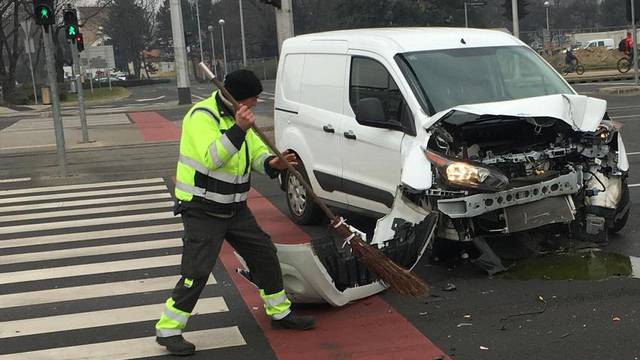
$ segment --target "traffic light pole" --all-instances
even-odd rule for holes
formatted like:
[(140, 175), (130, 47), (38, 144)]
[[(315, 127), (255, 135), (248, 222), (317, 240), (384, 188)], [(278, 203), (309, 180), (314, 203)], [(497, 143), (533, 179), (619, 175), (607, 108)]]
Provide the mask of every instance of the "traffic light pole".
[(187, 60), (184, 36), (184, 30), (180, 0), (170, 0), (170, 8), (172, 32), (174, 51), (176, 73), (177, 77), (178, 97), (178, 102), (180, 105), (192, 103), (189, 79), (187, 71)]
[(83, 89), (83, 85), (81, 80), (80, 59), (78, 50), (76, 44), (70, 43), (73, 60), (74, 75), (76, 79), (76, 84), (78, 99), (82, 138), (82, 143), (87, 143), (89, 142), (87, 121), (86, 118), (84, 98)]
[(50, 95), (51, 101), (57, 152), (58, 163), (60, 171), (60, 176), (65, 177), (67, 176), (67, 167), (65, 149), (65, 143), (63, 127), (61, 116), (58, 89), (54, 59), (54, 54), (52, 44), (52, 29), (45, 29), (43, 33), (48, 80), (50, 88)]
[(512, 8), (513, 28), (513, 35), (518, 38), (520, 38), (519, 23), (519, 19), (518, 14), (519, 16), (518, 7), (518, 0), (512, 0)]

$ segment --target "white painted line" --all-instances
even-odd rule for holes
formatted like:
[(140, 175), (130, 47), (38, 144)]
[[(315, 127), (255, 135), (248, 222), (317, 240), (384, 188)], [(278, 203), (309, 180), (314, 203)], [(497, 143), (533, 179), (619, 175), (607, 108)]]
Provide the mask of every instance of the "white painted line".
[[(141, 293), (172, 289), (180, 278), (179, 274), (178, 276), (171, 276), (106, 283), (83, 286), (60, 288), (46, 290), (0, 295), (0, 308), (18, 307), (25, 306), (77, 300), (82, 300), (103, 297)], [(207, 284), (217, 284), (216, 279), (210, 274)]]
[(0, 240), (0, 249), (25, 246), (71, 242), (99, 239), (104, 239), (127, 236), (132, 236), (170, 232), (183, 231), (183, 226), (181, 222), (172, 224), (149, 226), (125, 228), (120, 228), (108, 230), (102, 230), (86, 232), (70, 233), (66, 233), (53, 235), (4, 240)]
[(204, 100), (206, 98), (193, 94), (192, 93), (192, 97), (193, 97), (200, 100)]
[(164, 183), (162, 178), (156, 178), (154, 179), (147, 179), (123, 181), (92, 183), (86, 183), (80, 184), (45, 187), (38, 187), (22, 189), (8, 190), (0, 191), (0, 196), (6, 196), (22, 194), (32, 194), (44, 192), (48, 192), (68, 190), (85, 190), (91, 188), (96, 188), (116, 186), (138, 185), (145, 184), (151, 184)]
[(63, 209), (68, 207), (77, 206), (93, 205), (100, 204), (100, 205), (112, 203), (121, 203), (148, 200), (163, 200), (171, 197), (170, 194), (165, 192), (166, 193), (159, 193), (139, 195), (129, 196), (113, 197), (93, 199), (67, 201), (48, 203), (40, 203), (24, 205), (5, 206), (0, 208), (0, 213), (11, 212), (35, 210), (42, 210)]
[[(168, 355), (165, 349), (155, 343), (155, 336), (149, 337), (124, 340), (50, 349), (4, 355), (0, 355), (0, 360), (86, 360), (89, 355), (92, 360), (119, 360)], [(246, 345), (245, 341), (237, 326), (189, 332), (187, 339), (195, 344), (197, 350), (204, 350)]]
[[(164, 304), (153, 304), (140, 306), (69, 314), (21, 320), (9, 321), (3, 322), (3, 326), (0, 330), (0, 338), (6, 338), (80, 329), (153, 320), (158, 320), (164, 308)], [(200, 314), (206, 314), (224, 312), (228, 311), (228, 307), (222, 297), (207, 298), (200, 299), (196, 305), (194, 312)]]
[(633, 105), (631, 106), (625, 106), (615, 107), (611, 107), (607, 109), (608, 111), (615, 110), (619, 110), (635, 108), (640, 108), (640, 105)]
[(0, 234), (9, 234), (33, 231), (42, 231), (66, 228), (78, 228), (86, 226), (125, 223), (140, 221), (166, 219), (174, 218), (174, 214), (168, 210), (164, 212), (122, 216), (75, 220), (54, 222), (22, 225), (0, 227)]
[(140, 99), (136, 100), (136, 102), (141, 102), (154, 101), (159, 100), (165, 98), (165, 95), (161, 95), (163, 96), (154, 97), (156, 98)]
[(172, 238), (174, 239), (156, 240), (119, 244), (95, 246), (58, 250), (27, 253), (16, 254), (0, 256), (0, 265), (49, 260), (54, 260), (87, 256), (106, 255), (156, 249), (163, 249), (183, 246), (181, 238)]
[(26, 182), (31, 180), (31, 178), (30, 177), (27, 177), (23, 178), (5, 179), (0, 179), (0, 183), (7, 183), (22, 182)]
[(44, 148), (49, 147), (56, 146), (55, 142), (50, 144), (44, 144), (34, 145), (22, 146), (4, 147), (0, 147), (0, 149), (5, 150), (16, 150), (27, 149)]
[(0, 274), (0, 285), (30, 281), (44, 280), (89, 275), (146, 269), (179, 265), (181, 261), (181, 255), (170, 255), (164, 256), (124, 260), (68, 266), (31, 270), (3, 273)]
[(636, 187), (640, 187), (640, 183), (636, 184), (630, 184), (627, 186), (631, 188)]
[(52, 200), (73, 198), (80, 197), (96, 196), (115, 195), (133, 193), (137, 193), (145, 191), (162, 191), (167, 192), (168, 188), (164, 185), (159, 185), (155, 186), (139, 187), (133, 188), (115, 189), (105, 190), (87, 191), (68, 193), (60, 193), (45, 195), (39, 195), (22, 197), (4, 198), (0, 198), (0, 204), (6, 204), (23, 202)]
[(626, 115), (622, 116), (612, 115), (613, 120), (629, 118), (636, 118), (640, 117), (640, 114), (635, 114), (637, 115)]
[(174, 205), (174, 201), (165, 201), (163, 202), (145, 203), (139, 204), (123, 205), (93, 208), (88, 208), (72, 210), (55, 211), (34, 213), (18, 215), (10, 215), (0, 216), (0, 222), (27, 220), (41, 219), (55, 217), (60, 217), (93, 214), (97, 214), (120, 213), (125, 211), (159, 209), (165, 209)]
[(640, 152), (627, 152), (626, 155), (640, 155)]

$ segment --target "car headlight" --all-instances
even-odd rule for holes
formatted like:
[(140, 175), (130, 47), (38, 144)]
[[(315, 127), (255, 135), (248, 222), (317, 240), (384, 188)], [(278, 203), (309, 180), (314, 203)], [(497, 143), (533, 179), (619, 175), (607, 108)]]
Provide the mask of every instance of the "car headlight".
[(449, 185), (466, 188), (471, 188), (492, 191), (499, 191), (505, 189), (509, 182), (508, 178), (497, 170), (478, 164), (451, 159), (434, 151), (429, 150), (425, 150), (425, 154), (428, 160), (436, 166), (440, 174)]

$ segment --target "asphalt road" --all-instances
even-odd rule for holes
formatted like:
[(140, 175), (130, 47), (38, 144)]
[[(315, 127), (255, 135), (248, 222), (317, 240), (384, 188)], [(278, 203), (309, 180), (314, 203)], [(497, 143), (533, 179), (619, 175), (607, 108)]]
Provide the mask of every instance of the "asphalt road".
[[(180, 252), (180, 221), (170, 216), (170, 193), (177, 151), (177, 142), (143, 144), (127, 147), (83, 150), (70, 153), (70, 173), (82, 174), (65, 179), (55, 178), (55, 153), (18, 154), (0, 159), (2, 168), (12, 168), (13, 182), (0, 182), (0, 359), (19, 359), (18, 353), (59, 348), (64, 352), (48, 358), (65, 359), (80, 354), (114, 353), (119, 348), (127, 349), (129, 358), (154, 355), (153, 324), (172, 280), (179, 268), (174, 257)], [(424, 256), (414, 271), (431, 285), (431, 295), (414, 299), (383, 293), (381, 299), (444, 352), (454, 359), (640, 359), (638, 301), (640, 281), (633, 277), (613, 277), (602, 280), (559, 280), (489, 277), (473, 263), (455, 256), (445, 260)], [(255, 309), (246, 306), (229, 272), (218, 263), (203, 296), (209, 301), (189, 326), (190, 332), (205, 331), (205, 346), (195, 359), (277, 359), (270, 336), (254, 320)], [(640, 161), (640, 96), (608, 96), (610, 116), (623, 124), (622, 130), (631, 164), (631, 202), (640, 203), (640, 176), (633, 171)], [(604, 250), (630, 257), (632, 265), (640, 257), (639, 224), (633, 215), (625, 229), (615, 236)], [(113, 108), (139, 102), (172, 101), (173, 88), (135, 87), (131, 98)], [(286, 215), (285, 197), (275, 182), (255, 176), (253, 187)], [(592, 276), (602, 275), (607, 270), (591, 256), (579, 264)], [(374, 220), (347, 213), (346, 217), (357, 227), (373, 227)], [(185, 108), (159, 111), (165, 118), (178, 123)], [(596, 97), (597, 88), (612, 84), (576, 85), (577, 90)], [(311, 238), (327, 234), (324, 226), (301, 227)], [(267, 95), (255, 111), (271, 115), (273, 102)], [(345, 359), (368, 358), (337, 349), (333, 358)], [(519, 253), (514, 244), (495, 244), (505, 254)], [(211, 88), (203, 85), (194, 89), (195, 96), (205, 97)], [(326, 307), (308, 307), (303, 310), (312, 313), (327, 313)], [(306, 353), (282, 356), (278, 358), (315, 358)], [(40, 187), (77, 184), (74, 188), (39, 189)], [(266, 83), (265, 92), (272, 93), (273, 84)], [(118, 271), (108, 271), (118, 261)], [(35, 358), (35, 354), (23, 354), (25, 359)], [(105, 182), (101, 185), (83, 185), (90, 182)], [(114, 182), (132, 179), (132, 183)], [(295, 342), (295, 333), (287, 336)], [(158, 100), (136, 101), (164, 97)]]

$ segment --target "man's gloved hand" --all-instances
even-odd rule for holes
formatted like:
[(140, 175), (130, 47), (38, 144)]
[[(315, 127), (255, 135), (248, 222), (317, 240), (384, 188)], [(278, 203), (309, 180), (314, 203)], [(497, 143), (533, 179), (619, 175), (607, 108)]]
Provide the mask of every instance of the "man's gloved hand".
[[(283, 170), (287, 169), (287, 164), (279, 159), (277, 156), (269, 161), (269, 166), (275, 169), (279, 170)], [(295, 153), (294, 153), (290, 150), (286, 150), (282, 153), (284, 157), (287, 161), (287, 162), (293, 166), (295, 166), (298, 164), (298, 160)]]
[(241, 105), (238, 109), (235, 114), (235, 120), (237, 125), (241, 128), (246, 131), (254, 125), (256, 118), (252, 111), (245, 105)]

